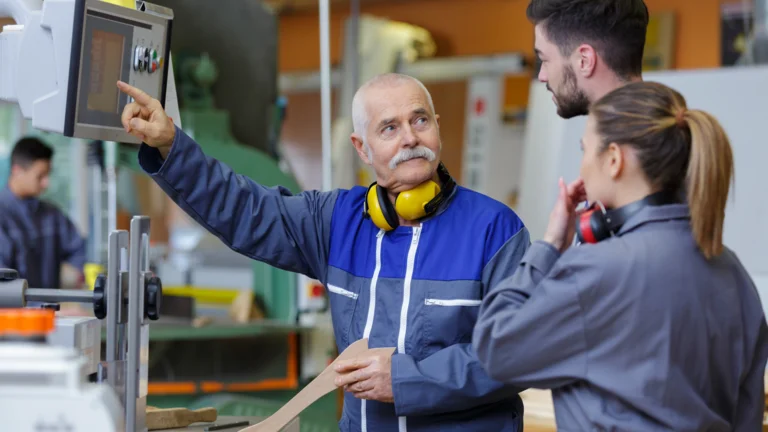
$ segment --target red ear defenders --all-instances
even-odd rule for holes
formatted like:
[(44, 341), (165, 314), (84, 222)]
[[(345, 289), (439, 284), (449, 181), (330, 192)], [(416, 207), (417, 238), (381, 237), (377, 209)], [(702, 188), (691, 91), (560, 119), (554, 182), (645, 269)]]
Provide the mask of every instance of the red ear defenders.
[(604, 206), (599, 202), (591, 204), (590, 209), (580, 215), (576, 222), (576, 234), (579, 243), (597, 243), (615, 235), (619, 231), (626, 221), (647, 206), (656, 206), (680, 203), (681, 200), (678, 194), (665, 191), (661, 191), (647, 196), (642, 199), (616, 209), (606, 210)]
[(456, 184), (442, 162), (438, 166), (437, 172), (440, 185), (430, 180), (409, 191), (405, 191), (398, 195), (394, 204), (389, 200), (387, 190), (374, 182), (369, 187), (364, 202), (364, 217), (371, 219), (374, 224), (385, 231), (393, 230), (398, 227), (400, 217), (407, 220), (417, 220), (433, 214), (439, 207), (452, 193)]

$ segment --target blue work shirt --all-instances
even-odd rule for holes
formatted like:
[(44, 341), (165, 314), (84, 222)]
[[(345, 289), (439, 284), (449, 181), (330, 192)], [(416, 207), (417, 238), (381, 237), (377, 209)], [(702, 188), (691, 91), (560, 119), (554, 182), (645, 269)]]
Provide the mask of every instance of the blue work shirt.
[(86, 259), (86, 243), (76, 227), (62, 211), (52, 204), (36, 198), (19, 198), (6, 187), (0, 190), (0, 268), (17, 269), (20, 277), (27, 279), (30, 288), (59, 288), (61, 266), (65, 261), (82, 272)]

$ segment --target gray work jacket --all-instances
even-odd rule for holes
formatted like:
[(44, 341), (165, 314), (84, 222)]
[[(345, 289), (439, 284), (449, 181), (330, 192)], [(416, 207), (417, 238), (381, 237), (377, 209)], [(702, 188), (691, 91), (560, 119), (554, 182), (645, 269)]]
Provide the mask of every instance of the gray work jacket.
[(764, 376), (768, 350), (766, 321), (756, 287), (734, 253), (729, 250), (708, 262), (698, 250), (691, 233), (688, 208), (684, 204), (645, 208), (631, 218), (616, 236), (600, 243), (573, 247), (561, 255), (548, 243), (535, 242), (520, 262), (517, 272), (497, 285), (484, 300), (473, 336), (473, 344), (481, 363), (492, 378), (520, 387), (552, 389), (558, 431), (761, 431), (764, 406)]

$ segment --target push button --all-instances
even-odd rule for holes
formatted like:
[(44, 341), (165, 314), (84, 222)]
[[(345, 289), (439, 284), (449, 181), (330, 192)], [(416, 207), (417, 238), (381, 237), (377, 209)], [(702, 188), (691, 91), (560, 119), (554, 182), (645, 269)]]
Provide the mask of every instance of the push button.
[(148, 70), (150, 69), (151, 65), (150, 53), (150, 49), (149, 48), (145, 48), (143, 53), (144, 57), (145, 68)]
[(158, 67), (158, 58), (157, 51), (153, 48), (150, 52), (150, 57), (149, 68), (148, 66), (149, 73), (152, 73), (156, 71)]
[(142, 66), (143, 54), (143, 49), (141, 46), (137, 46), (134, 51), (134, 63), (133, 61), (134, 70), (137, 71), (141, 70)]

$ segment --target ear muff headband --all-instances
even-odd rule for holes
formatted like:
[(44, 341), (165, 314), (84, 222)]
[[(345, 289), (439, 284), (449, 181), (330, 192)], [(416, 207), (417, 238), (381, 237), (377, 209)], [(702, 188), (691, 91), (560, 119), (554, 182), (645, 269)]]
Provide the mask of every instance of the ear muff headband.
[(644, 198), (614, 210), (606, 210), (604, 206), (599, 202), (592, 205), (592, 209), (585, 212), (576, 220), (576, 233), (579, 242), (586, 243), (597, 243), (616, 234), (628, 219), (647, 206), (655, 206), (679, 203), (681, 202), (680, 197), (677, 193), (666, 191), (662, 191), (649, 195)]
[(371, 218), (372, 222), (378, 227), (386, 231), (393, 230), (399, 226), (399, 218), (410, 220), (417, 220), (433, 214), (444, 200), (450, 196), (456, 184), (442, 163), (440, 163), (437, 170), (439, 179), (444, 184), (443, 189), (435, 181), (428, 181), (411, 190), (400, 193), (396, 199), (394, 206), (390, 201), (386, 190), (374, 182), (369, 186), (364, 204), (364, 215)]
[(399, 225), (399, 218), (395, 208), (389, 199), (388, 194), (386, 189), (376, 184), (376, 193), (380, 208), (382, 209), (383, 216), (389, 226), (393, 229), (397, 228)]

